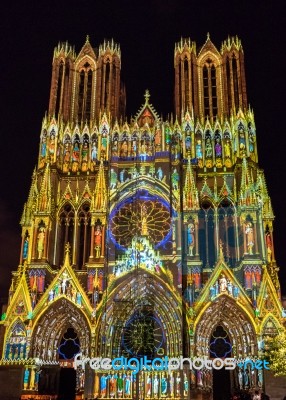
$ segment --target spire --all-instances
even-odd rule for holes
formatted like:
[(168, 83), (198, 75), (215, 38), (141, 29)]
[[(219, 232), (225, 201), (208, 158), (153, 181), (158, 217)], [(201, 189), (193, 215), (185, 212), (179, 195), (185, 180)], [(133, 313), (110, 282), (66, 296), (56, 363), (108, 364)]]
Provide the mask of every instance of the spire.
[(219, 198), (228, 197), (233, 194), (232, 193), (232, 192), (228, 184), (227, 185), (226, 176), (223, 176), (223, 186), (222, 186), (219, 194)]
[(37, 276), (35, 276), (33, 281), (33, 285), (31, 289), (32, 289), (33, 292), (37, 292)]
[(193, 171), (192, 169), (190, 157), (188, 157), (188, 162), (186, 172), (185, 182), (184, 189), (184, 208), (187, 209), (198, 209), (199, 207), (198, 192), (196, 187), (195, 182)]
[(50, 171), (50, 167), (49, 163), (47, 163), (43, 176), (40, 190), (38, 206), (38, 211), (47, 213), (51, 212), (51, 203), (52, 201), (51, 196), (51, 192)]
[(69, 267), (70, 265), (70, 251), (71, 247), (69, 243), (70, 242), (66, 243), (65, 248), (65, 254), (64, 263), (64, 267)]
[(139, 122), (139, 126), (144, 126), (147, 122), (150, 128), (152, 126), (157, 122), (161, 120), (158, 114), (153, 106), (149, 101), (150, 97), (151, 97), (150, 93), (148, 89), (146, 89), (144, 95), (145, 102), (144, 103), (140, 108), (135, 117), (135, 121)]
[(207, 52), (210, 51), (217, 55), (219, 57), (220, 57), (220, 53), (219, 52), (215, 46), (212, 42), (210, 38), (210, 34), (208, 33), (207, 32), (207, 37), (205, 42), (201, 49), (200, 50), (198, 55), (198, 59), (200, 57)]
[(38, 192), (37, 183), (37, 178), (36, 167), (33, 172), (31, 185), (27, 202), (25, 203), (23, 212), (20, 223), (22, 226), (26, 226), (31, 224), (31, 220), (33, 211), (34, 210), (37, 203)]
[(144, 96), (145, 100), (145, 106), (147, 106), (149, 104), (150, 94), (149, 90), (147, 89), (146, 88)]
[(76, 60), (78, 61), (79, 60), (86, 55), (90, 56), (93, 60), (96, 60), (96, 56), (94, 50), (91, 45), (90, 41), (89, 40), (89, 35), (87, 35), (86, 38), (86, 40), (82, 48), (77, 56)]
[(195, 54), (196, 52), (196, 43), (191, 41), (191, 39), (189, 38), (185, 38), (181, 37), (181, 39), (179, 42), (175, 43), (175, 57), (177, 52), (178, 53), (180, 54), (185, 50), (186, 50), (190, 52), (193, 51)]
[(97, 289), (99, 286), (98, 272), (97, 268), (95, 274), (93, 281), (93, 289)]
[(223, 247), (223, 243), (221, 239), (220, 238), (219, 245), (219, 259), (220, 261), (224, 261)]
[(53, 60), (54, 60), (60, 56), (63, 55), (64, 57), (68, 57), (69, 55), (73, 60), (76, 57), (75, 52), (74, 46), (71, 46), (67, 41), (65, 42), (59, 42), (57, 47), (54, 48)]
[(242, 167), (241, 181), (240, 190), (240, 202), (244, 205), (249, 205), (253, 203), (254, 199), (253, 181), (251, 175), (249, 171), (248, 163), (245, 157), (243, 158)]
[(112, 55), (115, 54), (120, 58), (121, 54), (120, 47), (120, 45), (114, 42), (114, 39), (108, 40), (105, 39), (103, 43), (99, 47), (99, 56), (100, 56), (107, 52), (110, 52)]
[(92, 211), (105, 211), (106, 207), (107, 189), (105, 176), (104, 165), (102, 159), (101, 161), (97, 177), (95, 188), (93, 195), (92, 206)]

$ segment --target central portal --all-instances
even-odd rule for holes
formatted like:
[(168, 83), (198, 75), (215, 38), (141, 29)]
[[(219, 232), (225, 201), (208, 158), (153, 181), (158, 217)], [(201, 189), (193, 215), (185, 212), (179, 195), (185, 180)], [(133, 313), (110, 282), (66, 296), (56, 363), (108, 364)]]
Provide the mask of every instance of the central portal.
[(59, 394), (58, 400), (73, 400), (75, 399), (76, 389), (76, 370), (72, 368), (61, 368), (60, 375), (59, 387), (58, 396)]
[[(210, 356), (213, 358), (223, 358), (230, 357), (232, 352), (232, 346), (231, 342), (227, 333), (222, 325), (218, 325), (212, 333), (210, 341)], [(229, 400), (231, 396), (231, 386), (230, 371), (223, 368), (218, 370), (213, 368), (213, 400)]]
[(230, 372), (229, 370), (225, 370), (225, 368), (221, 368), (223, 369), (217, 370), (213, 369), (213, 400), (229, 400), (231, 397), (231, 385)]

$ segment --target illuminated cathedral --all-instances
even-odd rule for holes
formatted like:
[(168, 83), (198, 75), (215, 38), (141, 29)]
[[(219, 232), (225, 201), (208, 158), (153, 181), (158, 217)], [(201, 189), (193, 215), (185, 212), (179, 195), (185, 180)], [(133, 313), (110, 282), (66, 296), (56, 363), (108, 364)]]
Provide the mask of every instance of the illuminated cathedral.
[(216, 398), (218, 392), (228, 397), (236, 389), (263, 389), (264, 372), (249, 368), (230, 371), (212, 370), (142, 371), (135, 375), (127, 370), (94, 370), (90, 367), (73, 369), (74, 357), (80, 352), (87, 357), (130, 358), (195, 357), (251, 359), (260, 358), (265, 336), (274, 335), (283, 327), (284, 312), (281, 305), (273, 236), (273, 212), (263, 170), (258, 166), (257, 136), (253, 112), (247, 101), (243, 48), (238, 38), (228, 38), (218, 50), (209, 37), (200, 49), (188, 38), (175, 44), (174, 59), (175, 83), (174, 114), (166, 120), (159, 115), (147, 89), (135, 116), (129, 119), (125, 116), (126, 93), (121, 78), (121, 49), (112, 39), (93, 49), (88, 37), (78, 55), (69, 43), (61, 43), (54, 49), (49, 107), (39, 130), (39, 154), (21, 219), (22, 241), (18, 268), (13, 272), (8, 305), (1, 321), (1, 370), (18, 371), (15, 387), (22, 399), (187, 399)]

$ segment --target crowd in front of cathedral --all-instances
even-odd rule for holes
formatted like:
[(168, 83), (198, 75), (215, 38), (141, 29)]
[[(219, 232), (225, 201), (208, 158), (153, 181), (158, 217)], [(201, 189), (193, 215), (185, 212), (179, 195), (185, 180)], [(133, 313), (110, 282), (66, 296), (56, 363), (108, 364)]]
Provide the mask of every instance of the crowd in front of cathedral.
[[(270, 398), (266, 393), (255, 390), (254, 394), (247, 390), (239, 390), (238, 392), (237, 390), (231, 398), (231, 400), (270, 400)], [(283, 400), (286, 400), (286, 398), (285, 396)]]

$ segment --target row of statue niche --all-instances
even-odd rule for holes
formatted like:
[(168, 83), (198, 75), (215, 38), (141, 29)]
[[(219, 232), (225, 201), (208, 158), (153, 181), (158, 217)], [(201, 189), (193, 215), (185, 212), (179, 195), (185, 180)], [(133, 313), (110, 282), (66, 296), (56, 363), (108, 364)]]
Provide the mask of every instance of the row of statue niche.
[(206, 167), (210, 168), (214, 165), (219, 168), (223, 165), (222, 159), (224, 158), (224, 165), (228, 167), (232, 167), (232, 144), (229, 136), (225, 136), (222, 147), (222, 141), (220, 135), (216, 134), (213, 141), (210, 134), (206, 134), (205, 140), (203, 146), (202, 139), (197, 139), (195, 149), (195, 157), (198, 161), (198, 165), (202, 167), (204, 158)]
[(64, 295), (75, 303), (80, 306), (82, 306), (82, 295), (78, 290), (77, 292), (75, 288), (71, 280), (71, 279), (65, 271), (62, 275), (62, 276), (54, 286), (49, 292), (48, 297), (48, 301), (51, 302), (57, 299), (60, 295)]
[(21, 359), (25, 358), (27, 342), (26, 333), (25, 329), (17, 324), (16, 325), (13, 329), (9, 338), (6, 346), (5, 357), (7, 359)]
[(161, 142), (162, 135), (160, 127), (157, 127), (155, 131), (154, 138), (146, 131), (141, 134), (139, 139), (139, 135), (134, 133), (130, 138), (125, 132), (119, 141), (119, 136), (116, 132), (112, 138), (112, 146), (111, 150), (112, 152), (112, 156), (119, 157), (125, 157), (148, 156), (152, 156), (154, 153), (154, 151), (162, 151)]
[(6, 359), (13, 360), (20, 359), (24, 359), (26, 355), (26, 340), (25, 342), (23, 338), (24, 343), (16, 344), (10, 344), (10, 342), (7, 346), (6, 353)]
[[(67, 133), (63, 141), (63, 146), (59, 145), (57, 151), (57, 156), (62, 162), (63, 168), (66, 172), (71, 169), (74, 173), (80, 168), (83, 172), (89, 168), (88, 162), (91, 161), (91, 170), (100, 153), (100, 159), (105, 159), (107, 155), (108, 142), (107, 129), (102, 129), (101, 135), (93, 134), (90, 141), (88, 134), (84, 134), (81, 140), (78, 134), (74, 135), (73, 140)], [(235, 141), (233, 150), (230, 136), (227, 132), (224, 134), (223, 145), (220, 132), (214, 135), (214, 142), (212, 139), (210, 133), (206, 133), (204, 141), (196, 134), (195, 156), (198, 160), (202, 160), (204, 155), (206, 160), (225, 158), (225, 164), (231, 162), (232, 151), (237, 152), (241, 158), (247, 154), (247, 146), (250, 157), (254, 157), (255, 147), (255, 134), (250, 122), (248, 125), (248, 147), (246, 141), (246, 135), (244, 126), (241, 123), (238, 128), (238, 137), (239, 147), (237, 150)], [(112, 139), (111, 150), (112, 155), (120, 157), (151, 156), (154, 152), (154, 145), (157, 152), (161, 150), (161, 131), (158, 127), (155, 132), (154, 139), (146, 132), (143, 133), (139, 140), (135, 134), (130, 139), (126, 134), (119, 142), (119, 135), (115, 133)], [(53, 129), (48, 136), (46, 129), (44, 130), (42, 136), (40, 151), (40, 167), (44, 166), (47, 159), (54, 161), (57, 144), (56, 135)], [(171, 145), (173, 154), (178, 155), (181, 151), (182, 136), (180, 132), (174, 132), (172, 135), (170, 129), (167, 125), (165, 128), (165, 140), (168, 151)], [(186, 131), (185, 135), (185, 148), (187, 153), (191, 156), (192, 148), (192, 140), (190, 131)]]
[(154, 250), (149, 247), (147, 242), (144, 238), (136, 240), (135, 246), (125, 252), (124, 258), (116, 260), (113, 270), (113, 274), (117, 277), (124, 273), (130, 272), (133, 268), (138, 267), (147, 269), (153, 272), (159, 273), (163, 269), (162, 262), (159, 257), (155, 254)]
[(54, 160), (56, 145), (56, 138), (55, 131), (51, 130), (50, 134), (48, 135), (46, 130), (44, 130), (42, 136), (41, 144), (40, 149), (40, 155), (39, 166), (40, 168), (44, 166), (47, 158), (48, 158), (52, 161)]
[[(127, 397), (131, 397), (132, 391), (132, 384), (133, 378), (131, 372), (128, 372), (127, 374), (119, 372), (118, 374), (113, 374), (109, 375), (103, 374), (100, 378), (100, 389), (99, 387), (100, 394), (100, 398), (108, 398), (123, 397), (121, 396)], [(97, 380), (99, 377), (94, 378)]]
[(257, 370), (245, 368), (243, 370), (239, 368), (238, 372), (237, 373), (237, 377), (239, 389), (243, 389), (258, 388), (256, 387), (262, 388), (263, 384), (263, 370)]
[[(143, 379), (141, 382), (140, 387), (145, 391), (145, 398), (159, 398), (166, 397), (168, 394), (172, 397), (180, 397), (183, 389), (184, 396), (188, 396), (189, 386), (189, 380), (186, 372), (185, 374), (184, 372), (183, 383), (180, 372), (168, 374), (164, 372), (160, 374), (152, 373), (142, 375)], [(104, 373), (100, 378), (100, 398), (127, 398), (132, 396), (132, 384), (137, 378), (135, 374), (134, 376), (129, 372), (118, 372), (120, 373), (106, 375)]]
[[(98, 161), (99, 155), (98, 142), (96, 137), (92, 142), (90, 147), (88, 140), (84, 140), (82, 144), (79, 140), (75, 140), (72, 145), (71, 141), (67, 140), (64, 143), (62, 164), (63, 172), (67, 172), (71, 170), (72, 172), (76, 172), (80, 169), (83, 173), (89, 169), (94, 171), (97, 160)], [(107, 138), (103, 137), (101, 141), (100, 155), (100, 159), (105, 159), (107, 151)]]
[[(75, 135), (72, 141), (69, 135), (66, 135), (63, 141), (63, 144), (58, 143), (56, 155), (59, 163), (62, 167), (64, 172), (72, 171), (73, 172), (80, 170), (84, 172), (89, 169), (93, 170), (97, 160), (102, 159), (106, 159), (108, 144), (108, 139), (106, 131), (103, 130), (102, 135), (99, 136), (100, 140), (99, 143), (97, 135), (92, 135), (91, 142), (87, 134), (85, 134), (82, 139), (80, 139), (79, 135)], [(40, 167), (43, 167), (48, 159), (53, 162), (55, 158), (56, 138), (54, 133), (51, 133), (49, 139), (47, 139), (47, 134), (42, 136), (40, 152)]]
[(223, 273), (220, 278), (216, 281), (214, 285), (210, 287), (210, 298), (213, 299), (218, 295), (222, 293), (226, 293), (234, 297), (235, 298), (237, 298), (239, 294), (239, 288), (232, 283), (230, 279), (226, 279), (225, 275)]
[(141, 157), (152, 156), (154, 153), (154, 147), (152, 142), (150, 138), (141, 140), (136, 139), (131, 141), (125, 140), (120, 142), (115, 138), (112, 142), (111, 152), (113, 157), (124, 157), (122, 158), (131, 157)]
[[(150, 166), (149, 168), (143, 165), (138, 169), (136, 166), (129, 169), (125, 169), (120, 170), (119, 174), (111, 167), (110, 174), (110, 188), (115, 190), (118, 184), (123, 184), (130, 181), (135, 179), (141, 176), (151, 177), (159, 180), (165, 183), (166, 179), (166, 176), (163, 171), (161, 167), (155, 168), (155, 166)], [(172, 179), (174, 182), (174, 186), (178, 188), (179, 174), (175, 168), (172, 175)], [(119, 176), (119, 181), (118, 179)]]
[[(204, 140), (197, 135), (195, 150), (195, 156), (200, 162), (204, 157), (210, 166), (215, 158), (217, 166), (222, 166), (222, 162), (221, 159), (224, 158), (226, 166), (230, 167), (232, 164), (232, 151), (237, 152), (236, 146), (236, 142), (234, 142), (234, 150), (232, 147), (232, 141), (228, 133), (224, 134), (223, 142), (220, 134), (216, 133), (213, 140), (210, 133), (207, 133)], [(117, 137), (113, 139), (112, 146), (112, 155), (124, 157), (133, 156), (151, 156), (153, 153), (153, 146), (150, 139), (138, 141), (136, 137), (133, 141), (124, 140), (118, 143)], [(171, 136), (167, 129), (166, 131), (166, 142), (167, 146), (166, 151), (171, 145), (172, 152), (177, 157), (181, 152), (181, 134), (177, 132), (177, 133)], [(240, 157), (245, 156), (247, 148), (246, 143), (246, 137), (244, 128), (239, 128), (239, 146), (238, 153)], [(248, 150), (250, 157), (254, 158), (254, 151), (255, 135), (252, 129), (248, 135)], [(190, 135), (187, 135), (185, 139), (185, 148), (188, 155), (192, 156), (192, 140)], [(157, 151), (161, 150), (161, 146), (156, 143), (156, 135), (155, 138), (155, 146)]]
[[(245, 128), (241, 122), (238, 127), (238, 132), (239, 146), (238, 151), (239, 157), (243, 157), (247, 155), (247, 145)], [(256, 139), (255, 138), (255, 133), (250, 122), (248, 124), (248, 149), (250, 157), (254, 160), (255, 160), (255, 143)]]

